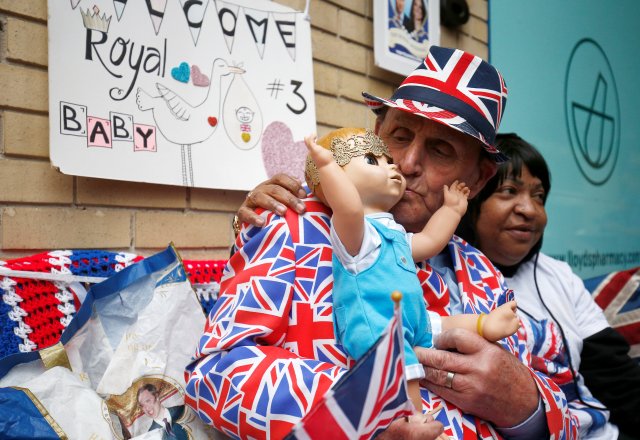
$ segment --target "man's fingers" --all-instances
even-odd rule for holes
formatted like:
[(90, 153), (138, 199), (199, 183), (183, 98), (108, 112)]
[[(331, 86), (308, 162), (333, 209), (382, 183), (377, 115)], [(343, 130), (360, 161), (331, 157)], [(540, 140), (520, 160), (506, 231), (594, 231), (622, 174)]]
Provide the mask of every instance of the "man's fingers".
[(244, 207), (240, 207), (237, 213), (239, 222), (243, 223), (247, 223), (261, 228), (264, 224), (264, 219), (257, 214), (251, 209)]
[[(436, 349), (430, 348), (429, 349), (416, 347), (415, 352), (419, 362), (425, 367), (425, 372), (429, 369), (441, 370), (445, 372), (444, 375), (448, 371), (463, 373), (467, 371), (469, 367), (467, 364), (465, 356), (452, 351), (442, 350), (436, 345)], [(448, 330), (440, 335), (447, 333), (452, 330)]]
[(487, 342), (482, 338), (471, 332), (460, 329), (452, 329), (441, 333), (435, 340), (435, 349), (416, 349), (415, 352), (419, 362), (424, 366), (425, 376), (424, 380), (429, 383), (428, 388), (435, 392), (435, 385), (445, 398), (453, 391), (464, 389), (468, 385), (465, 381), (465, 376), (478, 366), (469, 365), (467, 357), (460, 353), (472, 354), (482, 349)]
[(443, 332), (435, 338), (434, 347), (440, 350), (451, 350), (465, 354), (471, 354), (480, 351), (484, 348), (484, 345), (488, 343), (485, 339), (470, 331), (458, 328), (454, 328)]
[(286, 204), (292, 198), (296, 200), (289, 191), (279, 186), (273, 185), (264, 185), (251, 191), (242, 207), (254, 210), (257, 208), (262, 208), (280, 215), (285, 215), (287, 207)]
[[(272, 185), (269, 188), (269, 194), (257, 194), (256, 196), (261, 198), (260, 207), (267, 209), (280, 215), (285, 215), (287, 207), (288, 207), (300, 214), (304, 213), (305, 210), (305, 206), (299, 198), (290, 191), (295, 191), (295, 189), (288, 189), (281, 186)], [(264, 205), (272, 204), (266, 207)]]
[[(425, 368), (425, 375), (424, 380), (431, 383), (444, 388), (453, 389), (454, 385), (454, 380), (457, 385), (459, 381), (457, 376), (460, 375), (447, 370), (443, 370), (434, 368)], [(450, 372), (454, 376), (449, 378), (447, 376)]]
[(300, 198), (306, 198), (306, 191), (302, 187), (301, 182), (295, 178), (283, 173), (280, 173), (273, 176), (271, 180), (272, 184), (279, 186), (289, 191), (292, 195), (296, 195)]
[(305, 212), (305, 206), (298, 197), (302, 198), (306, 197), (306, 192), (298, 180), (290, 176), (281, 173), (276, 175), (259, 185), (253, 190), (248, 193), (246, 198), (238, 212), (239, 221), (257, 226), (261, 226), (265, 223), (255, 211), (258, 207), (275, 213), (279, 215), (284, 215), (288, 207), (300, 214)]

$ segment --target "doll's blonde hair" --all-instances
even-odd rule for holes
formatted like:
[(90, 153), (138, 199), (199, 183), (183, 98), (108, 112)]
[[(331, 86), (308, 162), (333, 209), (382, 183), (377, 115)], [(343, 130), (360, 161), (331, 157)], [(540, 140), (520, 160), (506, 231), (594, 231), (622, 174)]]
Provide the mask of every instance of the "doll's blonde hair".
[[(316, 141), (317, 144), (331, 151), (334, 158), (338, 165), (342, 167), (349, 163), (352, 158), (364, 155), (370, 153), (377, 157), (385, 156), (390, 160), (392, 159), (389, 151), (385, 143), (376, 135), (371, 130), (362, 128), (340, 128), (329, 133)], [(317, 195), (321, 195), (320, 187), (320, 180), (318, 170), (310, 155), (307, 155), (305, 166), (305, 179), (311, 190)]]

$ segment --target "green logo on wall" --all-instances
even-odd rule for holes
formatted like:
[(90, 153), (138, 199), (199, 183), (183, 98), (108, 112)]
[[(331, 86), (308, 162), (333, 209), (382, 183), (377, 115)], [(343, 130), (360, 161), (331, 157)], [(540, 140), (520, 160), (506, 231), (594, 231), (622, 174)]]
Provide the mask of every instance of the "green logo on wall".
[(593, 185), (603, 185), (611, 177), (617, 161), (620, 139), (620, 110), (616, 84), (610, 64), (602, 48), (592, 39), (586, 38), (579, 41), (573, 49), (568, 62), (565, 80), (565, 114), (567, 130), (574, 158), (583, 176)]

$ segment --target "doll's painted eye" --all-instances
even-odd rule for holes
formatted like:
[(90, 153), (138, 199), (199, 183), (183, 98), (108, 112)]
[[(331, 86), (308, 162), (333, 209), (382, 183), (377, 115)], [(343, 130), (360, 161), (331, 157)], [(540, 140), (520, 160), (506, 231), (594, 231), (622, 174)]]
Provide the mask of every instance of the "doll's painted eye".
[(365, 157), (365, 163), (371, 165), (378, 165), (378, 161), (376, 157), (372, 154), (366, 154)]

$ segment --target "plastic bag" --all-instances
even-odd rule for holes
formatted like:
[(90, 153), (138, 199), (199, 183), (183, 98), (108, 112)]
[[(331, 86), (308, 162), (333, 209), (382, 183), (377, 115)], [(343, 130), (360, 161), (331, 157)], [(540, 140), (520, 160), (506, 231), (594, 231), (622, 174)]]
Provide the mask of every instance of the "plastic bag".
[(205, 322), (205, 316), (200, 303), (189, 282), (179, 257), (172, 246), (164, 251), (130, 266), (90, 289), (81, 307), (62, 335), (58, 344), (36, 352), (15, 354), (0, 360), (0, 371), (8, 371), (0, 381), (0, 430), (5, 438), (38, 438), (101, 439), (146, 438), (195, 439), (213, 437), (213, 433), (184, 402), (184, 367), (189, 362)]

